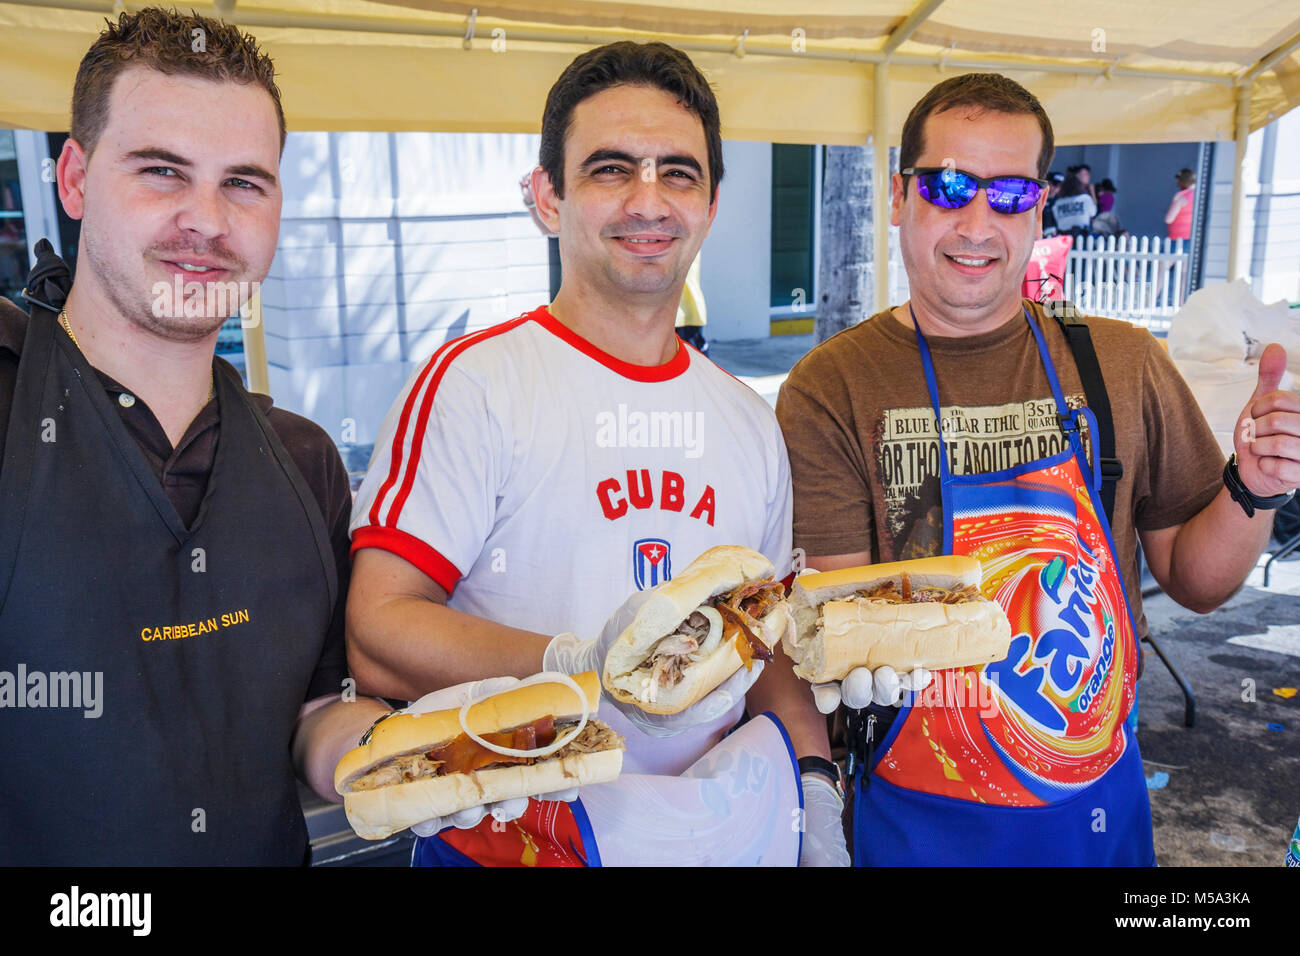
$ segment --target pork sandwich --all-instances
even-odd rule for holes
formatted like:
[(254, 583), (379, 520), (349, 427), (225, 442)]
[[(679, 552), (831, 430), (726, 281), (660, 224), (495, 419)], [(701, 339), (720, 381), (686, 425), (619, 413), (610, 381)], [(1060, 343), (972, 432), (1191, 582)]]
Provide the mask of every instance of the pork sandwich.
[(656, 589), (606, 654), (603, 681), (607, 692), (614, 698), (655, 714), (675, 714), (694, 704), (742, 667), (752, 668), (754, 660), (768, 661), (783, 632), (792, 624), (781, 582), (773, 579), (774, 567), (761, 553), (741, 546), (718, 546), (705, 551), (680, 574)]
[(1010, 621), (999, 604), (984, 597), (980, 591), (982, 572), (979, 560), (968, 556), (941, 556), (922, 559), (801, 575), (794, 580), (789, 603), (796, 624), (784, 638), (783, 647), (794, 662), (794, 673), (814, 683), (843, 679), (852, 668), (890, 666), (901, 674), (918, 668), (937, 669), (985, 664), (1005, 659), (1010, 649)]
[(624, 742), (619, 734), (588, 716), (596, 711), (600, 692), (599, 676), (593, 670), (570, 679), (561, 675), (539, 675), (531, 681), (468, 706), (418, 715), (401, 713), (375, 723), (360, 745), (344, 756), (335, 771), (335, 790), (343, 796), (346, 814), (355, 831), (365, 839), (381, 839), (414, 824), (489, 802), (542, 794), (614, 780), (621, 771)]

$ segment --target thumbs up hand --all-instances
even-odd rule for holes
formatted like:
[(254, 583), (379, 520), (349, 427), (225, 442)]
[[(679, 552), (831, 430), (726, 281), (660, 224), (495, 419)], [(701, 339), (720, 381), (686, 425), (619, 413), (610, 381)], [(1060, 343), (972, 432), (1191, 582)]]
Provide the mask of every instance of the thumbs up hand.
[(1286, 353), (1283, 347), (1275, 343), (1267, 346), (1261, 358), (1256, 389), (1238, 419), (1233, 439), (1241, 478), (1248, 489), (1257, 496), (1266, 497), (1288, 492), (1300, 485), (1300, 394), (1277, 389), (1286, 368)]

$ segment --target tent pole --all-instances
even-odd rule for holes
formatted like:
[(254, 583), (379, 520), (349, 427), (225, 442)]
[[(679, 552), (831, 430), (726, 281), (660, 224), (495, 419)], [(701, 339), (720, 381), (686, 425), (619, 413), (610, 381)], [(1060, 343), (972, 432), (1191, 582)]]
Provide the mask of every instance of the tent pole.
[(884, 311), (889, 305), (889, 256), (890, 176), (888, 138), (888, 99), (887, 95), (888, 63), (878, 63), (874, 68), (873, 162), (872, 185), (874, 280), (874, 300), (872, 314)]
[(891, 32), (881, 50), (887, 63), (899, 47), (915, 33), (942, 4), (945, 0), (926, 0), (917, 6), (899, 26)]
[(261, 291), (259, 287), (250, 299), (250, 318), (244, 323), (243, 338), (248, 391), (270, 395), (268, 366), (264, 332), (264, 323)]
[(1300, 33), (1296, 33), (1278, 47), (1255, 64), (1241, 76), (1242, 81), (1253, 83), (1254, 79), (1273, 67), (1277, 63), (1300, 47)]
[[(1252, 83), (1247, 82), (1240, 85), (1237, 92), (1235, 145), (1233, 172), (1233, 187), (1231, 209), (1227, 277), (1230, 282), (1242, 277), (1242, 259), (1239, 249), (1243, 223), (1246, 155), (1249, 127)], [(1200, 184), (1200, 189), (1208, 188), (1209, 184)]]
[(876, 63), (873, 72), (873, 172), (872, 177), (874, 306), (873, 314), (883, 311), (890, 306), (889, 273), (889, 223), (892, 197), (888, 139), (889, 123), (887, 87), (888, 83), (888, 66), (899, 47), (922, 27), (945, 0), (923, 0), (888, 37), (881, 51), (884, 59)]

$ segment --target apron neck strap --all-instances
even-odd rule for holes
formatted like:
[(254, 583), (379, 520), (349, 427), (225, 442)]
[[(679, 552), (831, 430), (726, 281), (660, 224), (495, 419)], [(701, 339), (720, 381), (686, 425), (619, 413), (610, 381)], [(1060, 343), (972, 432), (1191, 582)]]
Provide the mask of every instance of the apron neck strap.
[[(1057, 375), (1041, 330), (1028, 310), (1022, 305), (1022, 312), (1034, 337), (1055, 402), (1058, 416), (1067, 417), (1069, 413)], [(919, 326), (914, 310), (909, 301), (909, 312), (911, 316), (933, 409), (937, 420), (941, 419), (939, 393), (931, 353), (926, 339)], [(942, 437), (940, 433), (940, 443), (942, 449)]]
[(1054, 399), (1056, 405), (1058, 417), (1065, 418), (1069, 413), (1057, 375), (1041, 330), (1026, 307), (1022, 305), (1022, 310), (1036, 341), (1039, 352)]
[[(1100, 487), (1099, 459), (1089, 467), (1080, 442), (1078, 421), (1081, 412), (1088, 424), (1090, 434), (1096, 434), (1095, 420), (1088, 408), (1072, 411), (1067, 407), (1055, 368), (1041, 330), (1026, 307), (1022, 304), (1022, 312), (1034, 337), (1056, 407), (1058, 420), (1086, 474), (1093, 472), (1093, 488)], [(909, 301), (909, 309), (921, 357), (923, 369), (935, 417), (939, 451), (939, 468), (942, 488), (947, 486), (951, 477), (945, 441), (942, 434), (942, 415), (936, 375), (930, 349)]]
[(936, 376), (930, 350), (915, 315), (914, 310), (909, 300), (909, 309), (921, 357), (923, 369), (934, 413), (939, 449), (939, 463), (941, 487), (945, 487), (949, 483), (950, 475), (946, 447), (942, 433), (942, 415)]

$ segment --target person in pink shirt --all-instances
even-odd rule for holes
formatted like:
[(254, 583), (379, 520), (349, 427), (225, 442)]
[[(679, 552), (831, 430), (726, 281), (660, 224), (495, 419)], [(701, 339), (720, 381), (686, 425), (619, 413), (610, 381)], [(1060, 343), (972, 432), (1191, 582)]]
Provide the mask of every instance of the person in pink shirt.
[(1179, 191), (1174, 196), (1165, 217), (1165, 221), (1168, 227), (1168, 239), (1173, 240), (1191, 238), (1194, 187), (1197, 175), (1191, 170), (1185, 167), (1175, 176)]

